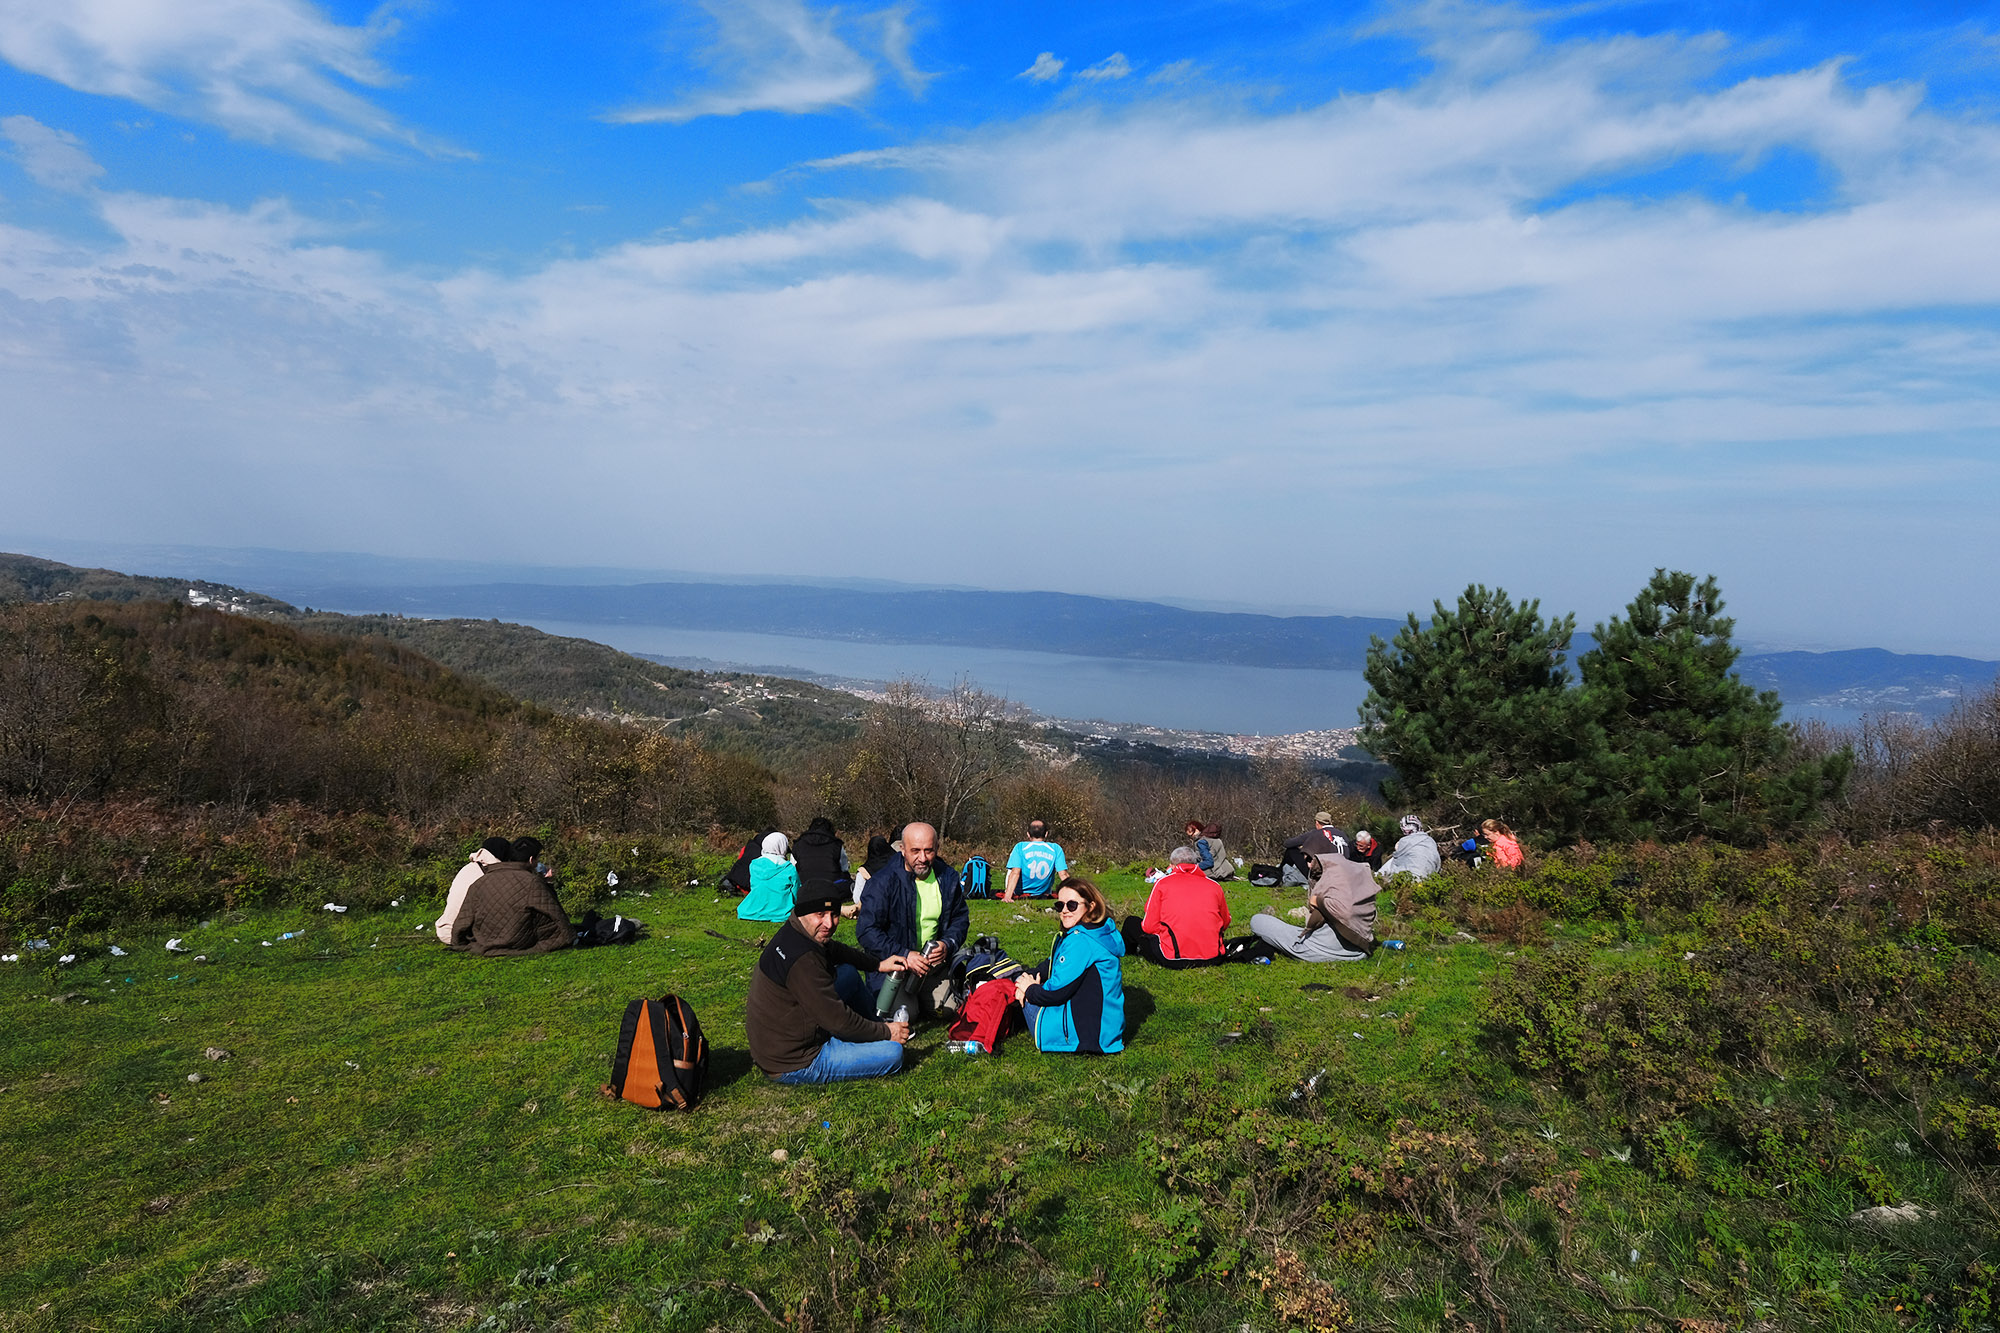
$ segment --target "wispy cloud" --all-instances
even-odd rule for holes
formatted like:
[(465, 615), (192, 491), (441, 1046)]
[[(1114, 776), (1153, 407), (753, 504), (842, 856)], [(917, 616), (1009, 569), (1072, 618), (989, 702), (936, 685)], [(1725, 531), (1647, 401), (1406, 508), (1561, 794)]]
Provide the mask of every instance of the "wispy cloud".
[(65, 131), (53, 129), (28, 116), (16, 115), (0, 119), (0, 133), (10, 144), (24, 171), (39, 184), (62, 191), (81, 191), (89, 188), (104, 171), (77, 137)]
[(1039, 53), (1031, 65), (1019, 73), (1016, 77), (1038, 83), (1047, 83), (1059, 77), (1066, 63), (1051, 52), (1046, 51)]
[(0, 0), (0, 59), (83, 92), (122, 98), (218, 127), (233, 135), (328, 159), (375, 150), (389, 143), (416, 144), (418, 138), (355, 89), (385, 87), (393, 78), (374, 58), (373, 49), (390, 29), (387, 21), (366, 27), (341, 26), (302, 0)]
[(719, 80), (718, 86), (665, 104), (627, 108), (607, 117), (617, 123), (682, 123), (706, 116), (730, 116), (762, 110), (796, 114), (862, 105), (874, 94), (883, 64), (913, 92), (920, 94), (931, 76), (919, 70), (910, 52), (914, 32), (906, 6), (851, 17), (836, 8), (815, 8), (800, 0), (699, 0), (715, 27), (715, 37), (700, 59)]
[(1126, 56), (1121, 52), (1116, 52), (1095, 64), (1078, 71), (1076, 77), (1082, 79), (1095, 81), (1116, 80), (1128, 77), (1132, 71), (1132, 66)]
[[(867, 506), (893, 472), (950, 497), (1062, 496), (1014, 519), (1019, 581), (1073, 587), (1082, 568), (1123, 571), (1126, 590), (1229, 597), (1244, 569), (1201, 548), (1164, 549), (1157, 523), (1195, 494), (1248, 504), (1312, 475), (1371, 489), (1342, 521), (1352, 552), (1399, 551), (1374, 577), (1414, 606), (1467, 580), (1547, 568), (1587, 514), (1593, 557), (1529, 581), (1555, 604), (1616, 606), (1655, 564), (1687, 560), (1723, 574), (1740, 611), (1856, 617), (1887, 634), (1973, 600), (1996, 549), (1990, 440), (1999, 436), (2000, 128), (1981, 110), (1931, 108), (1916, 87), (1859, 83), (1838, 61), (1744, 78), (1709, 38), (1550, 42), (1518, 23), (1459, 36), (1470, 50), (1404, 86), (1274, 114), (1181, 92), (816, 164), (905, 171), (904, 195), (884, 201), (877, 185), (791, 221), (692, 241), (637, 241), (521, 274), (474, 268), (438, 281), (327, 241), (282, 204), (242, 210), (92, 191), (117, 242), (93, 254), (22, 229), (0, 230), (1, 386), (20, 437), (66, 442), (103, 475), (134, 507), (184, 492), (173, 451), (118, 469), (98, 456), (140, 422), (187, 422), (191, 445), (292, 493), (327, 469), (395, 478), (369, 520), (386, 532), (422, 530), (471, 463), (546, 479), (543, 508), (602, 529), (651, 533), (662, 510), (778, 475), (836, 505)], [(1767, 209), (1734, 197), (1729, 181), (1776, 153), (1809, 158), (1828, 184), (1814, 198)], [(896, 546), (848, 572), (990, 582), (977, 556)], [(1813, 460), (1893, 447), (1912, 481), (1859, 496), (1839, 476), (1813, 490)], [(1449, 485), (1468, 495), (1450, 521), (1478, 542), (1409, 543), (1409, 525)], [(760, 539), (759, 566), (808, 568), (824, 537), (806, 526)], [(1263, 575), (1267, 598), (1322, 597), (1308, 563)], [(1925, 588), (1860, 605), (1842, 571), (1865, 556), (1875, 585)], [(1727, 504), (1782, 476), (1789, 498), (1748, 522)], [(1621, 190), (1621, 180), (1680, 165), (1693, 183), (1680, 192)], [(328, 517), (327, 543), (352, 542), (345, 511)], [(1705, 477), (1705, 488), (1660, 490), (1660, 475)], [(58, 134), (29, 122), (14, 149)], [(271, 450), (272, 422), (287, 422), (285, 458)]]

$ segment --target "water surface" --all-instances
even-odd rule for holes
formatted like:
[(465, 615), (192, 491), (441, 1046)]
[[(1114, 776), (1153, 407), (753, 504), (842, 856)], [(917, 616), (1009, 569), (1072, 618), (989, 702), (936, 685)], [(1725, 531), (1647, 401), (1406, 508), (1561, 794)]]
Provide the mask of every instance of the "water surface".
[(1353, 726), (1367, 687), (1359, 671), (1260, 668), (1229, 665), (1104, 658), (948, 645), (899, 645), (641, 625), (538, 620), (527, 622), (548, 633), (594, 640), (625, 651), (675, 659), (677, 665), (729, 666), (779, 674), (811, 673), (871, 681), (915, 678), (942, 689), (961, 679), (1048, 716), (1153, 725), (1172, 729), (1267, 735)]

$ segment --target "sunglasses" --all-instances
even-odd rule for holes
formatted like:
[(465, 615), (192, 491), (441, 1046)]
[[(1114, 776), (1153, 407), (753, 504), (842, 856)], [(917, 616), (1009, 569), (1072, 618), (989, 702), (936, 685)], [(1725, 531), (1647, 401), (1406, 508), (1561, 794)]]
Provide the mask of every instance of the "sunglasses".
[(1064, 913), (1083, 910), (1085, 903), (1082, 899), (1057, 899), (1056, 904), (1058, 911)]

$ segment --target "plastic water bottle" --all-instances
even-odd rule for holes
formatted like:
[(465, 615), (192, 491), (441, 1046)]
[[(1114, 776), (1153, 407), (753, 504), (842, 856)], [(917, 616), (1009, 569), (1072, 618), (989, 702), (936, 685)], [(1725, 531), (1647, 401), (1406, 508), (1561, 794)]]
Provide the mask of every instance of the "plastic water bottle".
[(1393, 939), (1381, 941), (1383, 948), (1394, 950), (1403, 950), (1406, 946), (1404, 941)]
[(947, 1052), (951, 1054), (970, 1055), (985, 1055), (986, 1051), (982, 1044), (974, 1040), (952, 1040), (947, 1042), (946, 1047)]
[(891, 1021), (906, 1025), (910, 1023), (911, 1017), (911, 1012), (908, 1004), (899, 1004), (891, 1016)]

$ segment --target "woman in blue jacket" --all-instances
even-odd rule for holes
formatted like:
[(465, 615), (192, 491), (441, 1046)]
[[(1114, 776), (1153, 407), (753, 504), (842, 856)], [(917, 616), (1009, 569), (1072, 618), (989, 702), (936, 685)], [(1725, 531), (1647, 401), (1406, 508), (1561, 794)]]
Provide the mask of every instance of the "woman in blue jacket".
[(1047, 1052), (1106, 1054), (1123, 1050), (1124, 1004), (1120, 963), (1125, 949), (1118, 930), (1111, 924), (1108, 902), (1091, 881), (1072, 875), (1059, 889), (1054, 904), (1064, 927), (1048, 965), (1017, 979), (1016, 990), (1038, 1049)]

